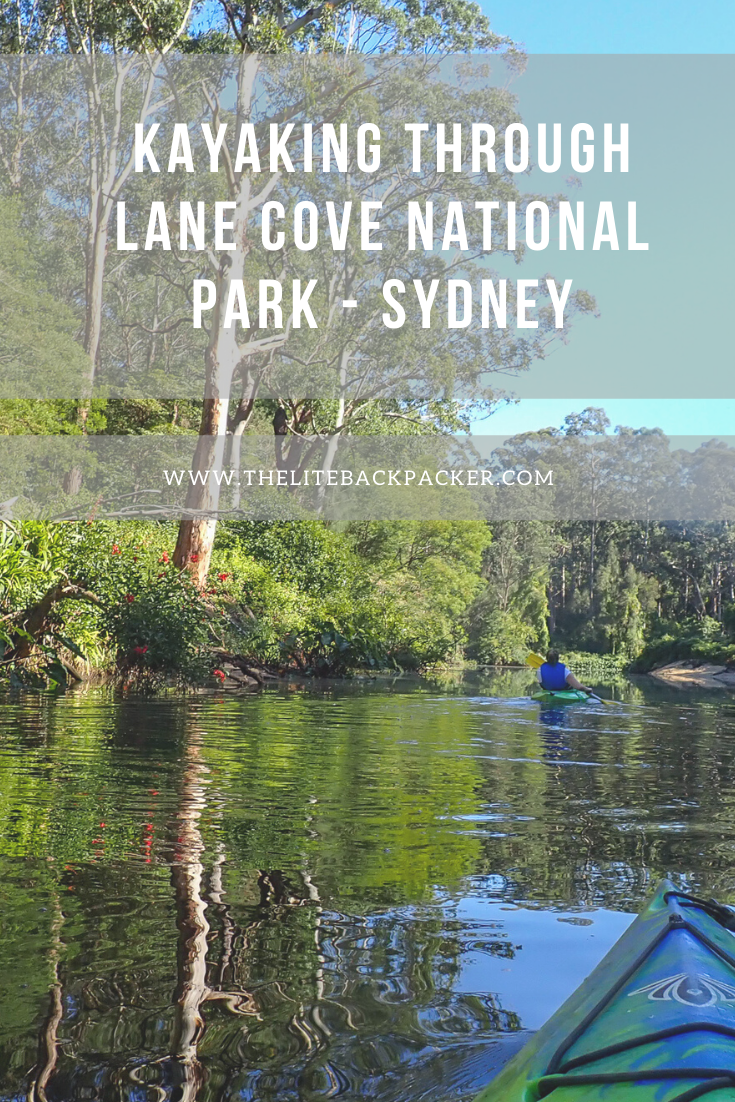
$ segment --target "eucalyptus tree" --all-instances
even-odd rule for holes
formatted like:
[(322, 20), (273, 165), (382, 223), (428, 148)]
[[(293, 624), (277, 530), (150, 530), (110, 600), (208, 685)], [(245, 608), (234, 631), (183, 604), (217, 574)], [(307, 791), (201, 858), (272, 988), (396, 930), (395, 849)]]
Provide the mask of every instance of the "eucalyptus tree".
[[(417, 19), (409, 4), (388, 4), (378, 9), (368, 3), (335, 8), (325, 3), (304, 11), (300, 6), (256, 7), (238, 4), (225, 6), (227, 30), (240, 48), (234, 114), (235, 133), (250, 125), (265, 134), (275, 122), (308, 122), (318, 130), (326, 121), (341, 120), (370, 91), (386, 82), (371, 69), (365, 54), (421, 52), (424, 73), (433, 63), (432, 59), (453, 50), (496, 49), (507, 42), (492, 33), (476, 5), (464, 1), (436, 9), (427, 7)], [(228, 199), (233, 204), (232, 237), (237, 246), (226, 265), (219, 262), (210, 274), (216, 289), (205, 357), (205, 396), (199, 443), (193, 464), (199, 471), (221, 464), (235, 371), (242, 377), (241, 405), (246, 417), (259, 390), (264, 364), (291, 340), (291, 333), (240, 338), (235, 327), (226, 323), (225, 304), (234, 286), (247, 278), (247, 260), (258, 212), (283, 181), (280, 171), (273, 171), (262, 181), (246, 163), (239, 166), (227, 157), (225, 171)], [(192, 485), (187, 498), (187, 514), (181, 523), (174, 560), (203, 583), (209, 565), (216, 523), (217, 487)], [(300, 66), (300, 80), (294, 84), (293, 70), (282, 69), (280, 96), (275, 93), (270, 111), (259, 114), (255, 91), (262, 68), (260, 52), (307, 51), (315, 53), (308, 66)], [(345, 297), (349, 292), (332, 267), (330, 285)], [(223, 115), (220, 102), (212, 101), (212, 121), (218, 126)], [(277, 258), (272, 276), (283, 275), (283, 258)], [(337, 67), (334, 62), (338, 50), (342, 59)], [(308, 366), (309, 355), (297, 357)], [(327, 357), (336, 356), (333, 344)]]
[[(69, 4), (56, 0), (8, 0), (0, 16), (0, 51), (17, 56), (11, 69), (6, 61), (6, 83), (15, 95), (16, 133), (24, 131), (23, 117), (30, 105), (19, 93), (23, 75), (31, 59), (44, 53), (58, 62), (35, 90), (36, 96), (46, 100), (44, 107), (57, 123), (66, 121), (66, 142), (55, 141), (57, 173), (64, 163), (83, 172), (83, 195), (77, 183), (73, 197), (84, 231), (84, 348), (90, 359), (90, 384), (94, 378), (100, 350), (104, 304), (103, 287), (111, 219), (119, 193), (133, 168), (133, 158), (125, 140), (136, 122), (147, 118), (162, 60), (173, 49), (186, 41), (194, 9), (194, 0), (164, 0), (160, 3), (120, 0), (112, 4), (97, 4), (90, 0)], [(27, 163), (16, 167), (15, 181), (18, 190), (37, 167)], [(75, 108), (84, 103), (83, 126)], [(26, 162), (38, 151), (27, 145)], [(66, 223), (67, 230), (73, 228), (74, 218)], [(141, 67), (147, 70), (141, 81)]]
[[(44, 54), (65, 58), (65, 88), (54, 87), (56, 118), (61, 136), (53, 169), (63, 197), (45, 197), (50, 232), (66, 244), (81, 238), (82, 271), (65, 259), (69, 300), (83, 312), (81, 340), (89, 358), (89, 389), (98, 375), (103, 357), (115, 364), (140, 355), (146, 343), (149, 365), (169, 334), (157, 311), (143, 320), (124, 298), (119, 277), (126, 258), (117, 259), (110, 279), (110, 229), (116, 204), (131, 182), (133, 156), (130, 140), (134, 122), (148, 122), (167, 94), (160, 79), (176, 67), (169, 63), (173, 50), (189, 54), (230, 54), (236, 66), (236, 92), (232, 116), (236, 128), (256, 118), (255, 90), (264, 55), (308, 54), (315, 76), (283, 91), (274, 116), (258, 119), (262, 130), (277, 118), (291, 122), (310, 118), (317, 129), (328, 119), (341, 119), (351, 100), (377, 81), (365, 73), (366, 57), (390, 54), (420, 58), (425, 71), (450, 51), (495, 50), (511, 44), (493, 32), (476, 3), (459, 0), (417, 8), (408, 2), (331, 4), (225, 3), (195, 7), (191, 0), (164, 0), (163, 4), (125, 0), (101, 7), (88, 0), (75, 4), (13, 0), (3, 8), (0, 37), (5, 49), (25, 59)], [(239, 373), (237, 422), (241, 428), (283, 339), (238, 341), (235, 332), (225, 329), (221, 310), (215, 312), (207, 337), (201, 443), (195, 459), (196, 467), (211, 467), (227, 428), (234, 372)], [(229, 265), (219, 265), (213, 274), (220, 301), (235, 281), (246, 275), (246, 259), (260, 205), (280, 182), (276, 172), (261, 187), (248, 167), (238, 169), (229, 159), (222, 174), (223, 192), (234, 205), (233, 234), (238, 246)], [(189, 568), (200, 582), (206, 574), (214, 535), (216, 504), (201, 486), (192, 490), (176, 551), (176, 564)], [(334, 429), (343, 432), (354, 410), (382, 391), (374, 385), (357, 392), (352, 406), (338, 393)], [(37, 160), (26, 146), (16, 174), (17, 188), (25, 190)], [(164, 273), (151, 299), (158, 307), (169, 292)], [(198, 342), (178, 336), (179, 358), (196, 350)], [(222, 116), (222, 103), (210, 87), (211, 122)], [(451, 351), (447, 348), (434, 350), (434, 363), (444, 356), (443, 370), (450, 370)], [(177, 91), (171, 94), (180, 120), (188, 109)], [(90, 403), (87, 395), (80, 404), (80, 423), (85, 426)], [(114, 313), (119, 324), (107, 340), (104, 334)], [(404, 350), (418, 365), (422, 358), (405, 344)], [(329, 347), (341, 345), (343, 359), (346, 330)], [(323, 62), (343, 59), (330, 74)], [(63, 111), (73, 101), (75, 111)]]

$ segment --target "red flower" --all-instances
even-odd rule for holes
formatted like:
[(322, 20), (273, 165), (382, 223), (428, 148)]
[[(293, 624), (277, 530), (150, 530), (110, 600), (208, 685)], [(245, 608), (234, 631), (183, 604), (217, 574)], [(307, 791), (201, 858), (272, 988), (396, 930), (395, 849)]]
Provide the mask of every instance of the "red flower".
[(132, 603), (135, 601), (135, 597), (132, 593), (128, 593), (125, 598), (128, 603)]
[(226, 676), (224, 672), (218, 668), (213, 671), (213, 676), (217, 678), (222, 682), (224, 682)]
[(115, 542), (112, 546), (111, 554), (116, 555), (121, 554), (121, 551), (119, 547)]
[(136, 646), (134, 649), (134, 653), (137, 655), (144, 655), (148, 649), (148, 645), (144, 646)]
[(159, 560), (160, 563), (168, 564), (170, 560), (168, 554), (164, 551), (160, 559)]
[(199, 561), (199, 557), (198, 553), (195, 553), (190, 556), (190, 560), (192, 563), (196, 563)]
[(230, 574), (226, 573), (219, 573), (218, 576), (219, 580), (223, 582), (226, 581)]

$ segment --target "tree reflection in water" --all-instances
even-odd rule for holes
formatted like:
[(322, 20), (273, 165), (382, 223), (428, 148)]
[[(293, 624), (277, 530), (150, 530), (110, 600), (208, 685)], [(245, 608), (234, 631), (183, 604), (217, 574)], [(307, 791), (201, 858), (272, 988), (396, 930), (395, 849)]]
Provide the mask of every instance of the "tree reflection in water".
[[(499, 700), (445, 686), (415, 693), (379, 688), (224, 700), (119, 702), (101, 693), (8, 702), (0, 712), (0, 976), (0, 1099), (204, 1102), (234, 1098), (282, 1102), (340, 1096), (398, 1102), (466, 1100), (522, 1040), (523, 939), (514, 935), (524, 912), (503, 905), (559, 912), (603, 906), (631, 911), (664, 870), (726, 898), (733, 853), (735, 718), (731, 709), (684, 699), (645, 708), (544, 710), (518, 699)], [(604, 952), (604, 936), (551, 922), (579, 947)], [(534, 1000), (547, 1011), (543, 977), (534, 976)]]

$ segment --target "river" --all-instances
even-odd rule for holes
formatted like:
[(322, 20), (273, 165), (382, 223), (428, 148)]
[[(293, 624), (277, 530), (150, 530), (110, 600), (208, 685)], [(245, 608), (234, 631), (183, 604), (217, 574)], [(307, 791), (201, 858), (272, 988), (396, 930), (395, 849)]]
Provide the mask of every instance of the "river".
[(660, 876), (731, 901), (735, 896), (735, 705), (730, 697), (697, 696), (643, 682), (619, 690), (627, 703), (546, 709), (524, 698), (530, 676), (522, 672), (442, 681), (379, 680), (327, 685), (282, 685), (259, 694), (123, 699), (103, 689), (60, 695), (9, 695), (0, 701), (0, 1100), (185, 1102), (239, 1099), (257, 1102), (304, 1102), (335, 1097), (392, 1102), (466, 1102), (571, 992), (621, 933)]

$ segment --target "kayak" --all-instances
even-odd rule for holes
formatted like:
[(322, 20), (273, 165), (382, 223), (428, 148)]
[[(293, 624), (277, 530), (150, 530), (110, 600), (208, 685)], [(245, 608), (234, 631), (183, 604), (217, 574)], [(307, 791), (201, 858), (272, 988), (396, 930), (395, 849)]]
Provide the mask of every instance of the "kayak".
[(735, 935), (735, 912), (716, 902), (678, 891), (670, 881), (662, 881), (648, 905), (581, 986), (477, 1098), (475, 1102), (633, 1102), (685, 1102), (705, 1097), (706, 1102), (735, 1102)]
[(553, 691), (541, 690), (534, 693), (531, 698), (536, 701), (548, 703), (572, 703), (588, 701), (591, 697), (587, 693), (577, 690), (568, 689), (568, 690)]

